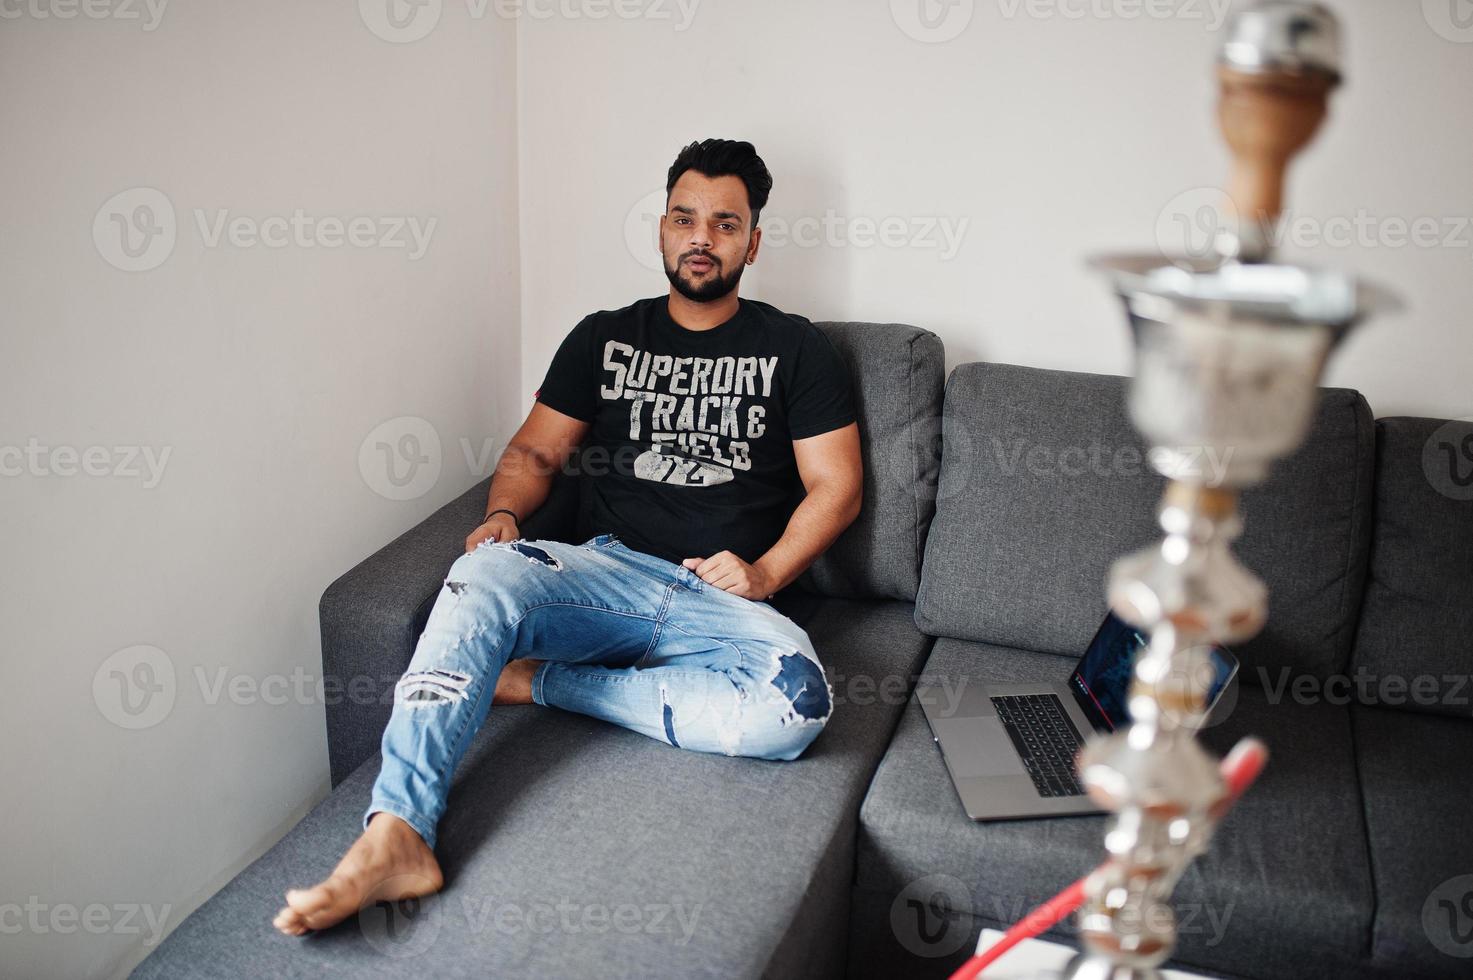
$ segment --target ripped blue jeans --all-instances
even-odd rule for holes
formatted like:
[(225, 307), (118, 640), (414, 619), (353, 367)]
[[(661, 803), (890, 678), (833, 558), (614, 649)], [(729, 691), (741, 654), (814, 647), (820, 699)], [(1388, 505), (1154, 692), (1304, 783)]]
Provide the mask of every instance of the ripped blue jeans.
[(511, 659), (543, 660), (532, 681), (534, 702), (599, 718), (687, 750), (787, 761), (799, 757), (829, 720), (833, 695), (806, 631), (766, 602), (746, 599), (703, 581), (693, 570), (626, 546), (614, 534), (600, 534), (579, 545), (543, 539), (485, 542), (453, 563), (407, 670), (396, 686), (393, 710), (382, 740), (382, 765), (363, 824), (376, 812), (389, 812), (408, 822), (432, 848), (455, 770), (488, 713), (499, 674)]

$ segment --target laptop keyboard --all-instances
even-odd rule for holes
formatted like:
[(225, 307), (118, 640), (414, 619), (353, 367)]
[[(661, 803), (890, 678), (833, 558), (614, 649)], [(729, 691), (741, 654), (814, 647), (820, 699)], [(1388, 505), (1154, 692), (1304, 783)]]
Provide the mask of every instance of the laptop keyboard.
[(1084, 795), (1074, 771), (1074, 756), (1083, 742), (1056, 694), (990, 697), (991, 701), (1037, 790), (1042, 797), (1062, 797)]

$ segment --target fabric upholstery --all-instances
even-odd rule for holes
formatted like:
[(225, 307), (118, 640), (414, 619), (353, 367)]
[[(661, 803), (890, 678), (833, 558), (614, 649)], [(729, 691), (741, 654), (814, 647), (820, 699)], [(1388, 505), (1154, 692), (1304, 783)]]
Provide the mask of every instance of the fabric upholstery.
[[(935, 508), (934, 493), (940, 467), (938, 429), (945, 375), (944, 350), (940, 338), (929, 331), (901, 324), (816, 322), (853, 372), (864, 471), (863, 501), (860, 515), (794, 583), (800, 588), (833, 597), (915, 599), (926, 537)], [(806, 495), (800, 488), (794, 505)]]
[[(460, 768), (439, 839), (448, 888), (390, 936), (381, 929), (380, 909), (304, 940), (282, 937), (269, 925), (285, 889), (323, 878), (357, 834), (378, 764), (372, 757), (269, 851), (180, 925), (133, 975), (138, 978), (273, 976), (436, 977), (829, 977), (842, 972), (854, 838), (859, 803), (903, 707), (906, 685), (932, 641), (915, 630), (909, 602), (843, 600), (795, 595), (783, 610), (811, 634), (834, 687), (835, 712), (824, 732), (797, 762), (770, 762), (688, 752), (585, 717), (536, 706), (495, 708)], [(891, 677), (901, 681), (898, 695), (877, 699), (872, 692)]]
[(1374, 961), (1408, 976), (1461, 977), (1473, 976), (1473, 837), (1469, 833), (1473, 802), (1473, 722), (1390, 709), (1355, 706), (1352, 710), (1355, 743), (1363, 791), (1376, 898), (1373, 946)]
[[(1347, 706), (1269, 705), (1263, 691), (1246, 685), (1237, 691), (1230, 711), (1204, 737), (1219, 755), (1247, 732), (1265, 738), (1272, 756), (1264, 776), (1223, 823), (1209, 851), (1185, 875), (1174, 897), (1181, 923), (1178, 960), (1198, 968), (1268, 978), (1348, 977), (1368, 956), (1373, 896)], [(918, 704), (909, 706), (862, 807), (856, 888), (894, 902), (929, 875), (947, 874), (961, 884), (950, 897), (958, 929), (974, 929), (973, 917), (998, 925), (1010, 924), (1103, 860), (1104, 816), (975, 823), (965, 815)], [(1072, 665), (1056, 656), (944, 638), (938, 640), (923, 672), (923, 683), (1064, 681)], [(910, 953), (893, 929), (880, 933), (874, 922), (855, 921), (851, 963), (911, 961), (924, 976), (928, 958)]]
[(1473, 718), (1473, 530), (1473, 422), (1390, 417), (1377, 421), (1376, 515), (1369, 574), (1352, 661), (1352, 691), (1362, 702)]
[[(1075, 656), (1087, 645), (1103, 615), (1107, 572), (1113, 560), (1160, 538), (1154, 513), (1165, 481), (1150, 469), (1143, 444), (1126, 419), (1126, 378), (970, 362), (956, 367), (946, 386), (937, 513), (929, 534), (916, 610), (917, 624), (928, 633)], [(1277, 466), (1265, 484), (1245, 492), (1242, 507), (1246, 529), (1236, 548), (1240, 560), (1270, 586), (1268, 628), (1237, 651), (1249, 682), (1276, 681), (1283, 670), (1322, 678), (1345, 667), (1365, 572), (1370, 539), (1373, 432), (1369, 407), (1357, 392), (1324, 388), (1314, 426), (1300, 450)]]

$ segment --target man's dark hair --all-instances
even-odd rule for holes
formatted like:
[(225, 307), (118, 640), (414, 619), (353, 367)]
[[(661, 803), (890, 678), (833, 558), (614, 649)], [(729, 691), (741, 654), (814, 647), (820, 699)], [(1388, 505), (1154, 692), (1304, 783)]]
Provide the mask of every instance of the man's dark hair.
[(766, 206), (773, 183), (770, 172), (750, 142), (718, 139), (707, 139), (689, 144), (682, 149), (668, 172), (667, 198), (680, 177), (690, 169), (709, 177), (735, 176), (741, 179), (746, 186), (753, 228), (758, 224), (761, 210)]

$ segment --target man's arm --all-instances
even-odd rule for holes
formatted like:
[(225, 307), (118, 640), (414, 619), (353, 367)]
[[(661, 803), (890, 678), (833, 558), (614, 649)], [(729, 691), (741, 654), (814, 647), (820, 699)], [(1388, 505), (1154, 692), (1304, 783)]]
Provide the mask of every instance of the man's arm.
[[(525, 520), (546, 500), (556, 475), (584, 440), (591, 428), (591, 423), (574, 418), (537, 402), (498, 460), (489, 491), (486, 513), (503, 508), (513, 511), (519, 519)], [(466, 540), (466, 549), (469, 553), (488, 537), (500, 542), (519, 537), (518, 523), (505, 513), (500, 513), (476, 528)]]
[(862, 502), (862, 462), (858, 424), (851, 424), (813, 437), (793, 441), (797, 468), (807, 493), (791, 517), (781, 538), (753, 564), (767, 578), (766, 591), (769, 596), (785, 587), (801, 575), (858, 516)]

